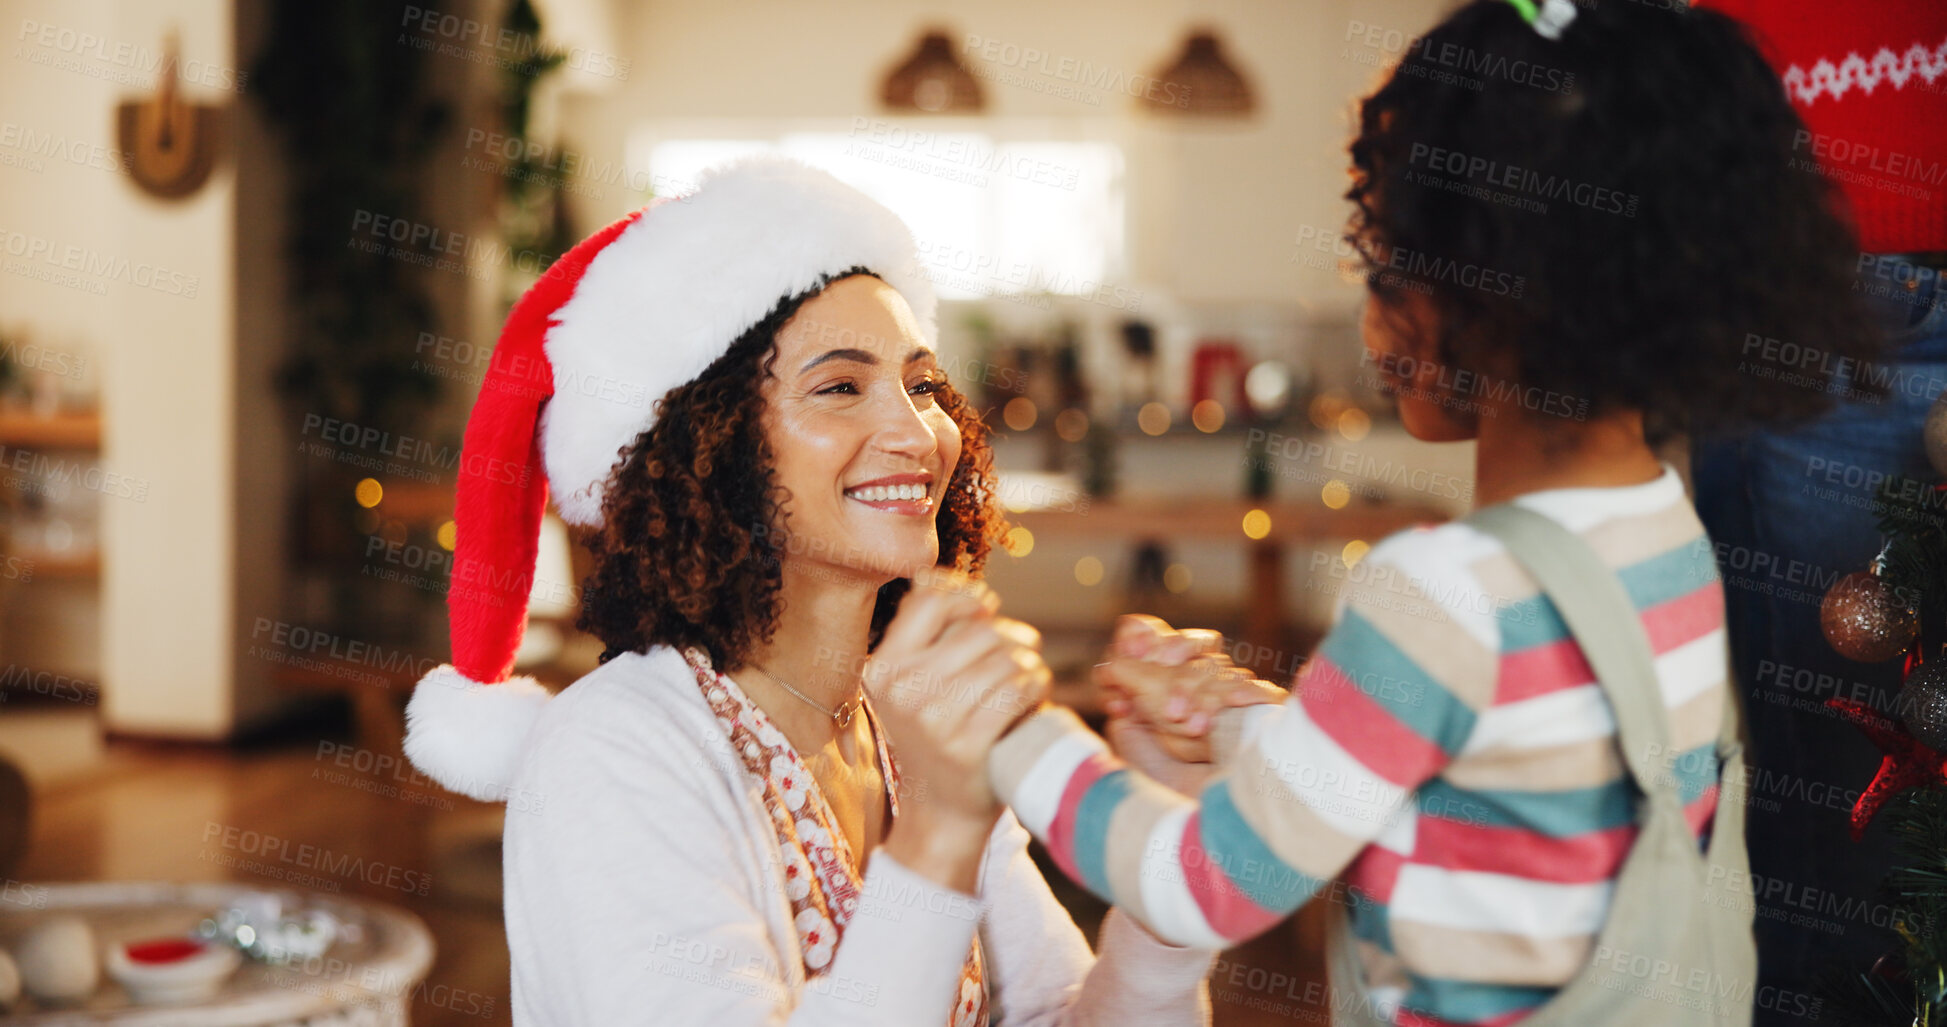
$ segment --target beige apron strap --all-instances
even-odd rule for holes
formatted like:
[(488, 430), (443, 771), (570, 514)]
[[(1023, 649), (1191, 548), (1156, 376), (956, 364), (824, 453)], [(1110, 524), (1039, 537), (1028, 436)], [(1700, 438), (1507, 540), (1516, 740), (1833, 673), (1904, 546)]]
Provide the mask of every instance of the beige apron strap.
[(1668, 718), (1652, 656), (1653, 650), (1636, 609), (1614, 571), (1605, 565), (1585, 541), (1549, 517), (1508, 502), (1477, 511), (1465, 521), (1498, 539), (1536, 580), (1554, 605), (1585, 656), (1616, 716), (1619, 746), (1638, 786), (1646, 796), (1676, 798), (1674, 775), (1658, 773), (1659, 759), (1669, 754)]

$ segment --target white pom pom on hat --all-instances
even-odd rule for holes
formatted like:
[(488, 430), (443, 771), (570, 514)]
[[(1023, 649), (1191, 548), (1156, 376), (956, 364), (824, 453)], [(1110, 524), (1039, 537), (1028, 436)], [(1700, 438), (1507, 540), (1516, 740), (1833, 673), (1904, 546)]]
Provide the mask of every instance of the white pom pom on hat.
[(643, 208), (593, 234), (557, 260), (514, 306), (493, 353), (465, 431), (456, 487), (456, 543), (448, 601), (453, 659), (421, 678), (408, 705), (405, 753), (416, 768), (449, 789), (486, 801), (503, 800), (518, 768), (523, 740), (547, 699), (548, 691), (530, 677), (509, 678), (525, 625), (543, 511), (551, 490), (562, 519), (580, 526), (599, 526), (606, 481), (638, 434), (654, 424), (657, 403), (671, 390), (694, 379), (781, 302), (853, 267), (865, 267), (903, 295), (929, 345), (936, 341), (935, 298), (907, 228), (891, 211), (825, 172), (780, 157), (743, 160), (705, 176), (693, 194)]

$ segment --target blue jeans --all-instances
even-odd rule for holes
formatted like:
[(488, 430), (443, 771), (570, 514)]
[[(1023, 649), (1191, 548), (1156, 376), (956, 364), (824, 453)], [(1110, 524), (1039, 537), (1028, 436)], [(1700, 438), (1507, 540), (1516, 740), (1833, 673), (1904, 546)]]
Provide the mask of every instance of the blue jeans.
[[(1848, 837), (1849, 809), (1878, 767), (1880, 753), (1860, 732), (1822, 707), (1828, 697), (1850, 697), (1889, 711), (1900, 684), (1900, 660), (1858, 664), (1835, 653), (1822, 634), (1818, 612), (1824, 592), (1836, 578), (1867, 567), (1882, 545), (1874, 499), (1883, 474), (1935, 481), (1923, 448), (1923, 423), (1932, 401), (1947, 383), (1947, 303), (1936, 272), (1890, 257), (1862, 257), (1859, 287), (1892, 345), (1892, 360), (1861, 372), (1887, 384), (1888, 394), (1879, 401), (1846, 401), (1828, 416), (1799, 429), (1697, 440), (1692, 472), (1698, 511), (1716, 546), (1723, 575), (1734, 672), (1744, 691), (1752, 767), (1747, 835), (1757, 907), (1761, 984), (1798, 993), (1813, 992), (1818, 976), (1833, 969), (1864, 969), (1897, 945), (1880, 885), (1894, 862), (1885, 824), (1876, 822), (1860, 844)], [(1795, 1023), (1790, 1000), (1767, 1005), (1760, 994), (1757, 1025)], [(1799, 354), (1772, 351), (1770, 360), (1790, 364)]]

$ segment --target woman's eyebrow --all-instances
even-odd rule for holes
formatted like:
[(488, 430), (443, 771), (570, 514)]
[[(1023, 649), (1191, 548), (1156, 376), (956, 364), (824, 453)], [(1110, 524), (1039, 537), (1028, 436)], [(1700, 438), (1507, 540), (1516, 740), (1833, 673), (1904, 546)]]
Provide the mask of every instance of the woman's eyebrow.
[[(879, 363), (878, 356), (868, 351), (855, 348), (837, 348), (823, 353), (813, 358), (801, 367), (801, 373), (833, 360), (842, 360), (873, 366)], [(919, 346), (906, 359), (905, 363), (910, 364), (932, 356), (932, 350)]]
[(841, 360), (859, 363), (870, 366), (878, 363), (878, 356), (868, 351), (855, 348), (840, 348), (827, 351), (811, 359), (801, 367), (801, 373), (833, 360)]

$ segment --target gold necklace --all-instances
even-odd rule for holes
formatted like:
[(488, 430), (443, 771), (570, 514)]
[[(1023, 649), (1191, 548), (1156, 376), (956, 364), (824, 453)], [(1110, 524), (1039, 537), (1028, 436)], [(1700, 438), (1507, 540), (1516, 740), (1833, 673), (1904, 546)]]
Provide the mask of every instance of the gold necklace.
[(790, 694), (816, 709), (831, 719), (836, 729), (842, 730), (848, 727), (860, 703), (860, 698), (857, 694), (834, 708), (829, 708), (794, 687), (763, 666), (753, 663), (752, 666), (761, 671)]

